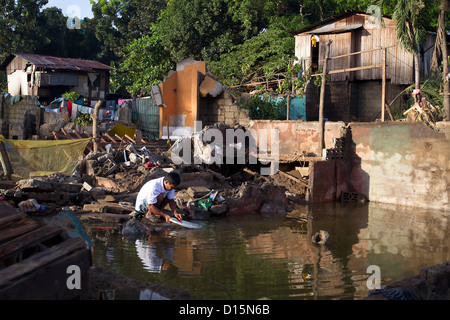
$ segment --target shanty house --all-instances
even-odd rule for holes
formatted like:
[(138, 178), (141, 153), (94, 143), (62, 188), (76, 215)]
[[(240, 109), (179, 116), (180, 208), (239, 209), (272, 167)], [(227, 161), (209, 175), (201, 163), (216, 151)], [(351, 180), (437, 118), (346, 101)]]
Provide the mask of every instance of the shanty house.
[[(382, 95), (388, 105), (393, 101), (392, 107), (402, 107), (403, 100), (395, 97), (407, 86), (414, 83), (414, 66), (413, 55), (402, 48), (397, 39), (394, 21), (388, 17), (372, 15), (363, 12), (347, 11), (296, 31), (294, 35), (295, 39), (295, 55), (299, 60), (304, 71), (310, 68), (312, 72), (322, 72), (325, 58), (327, 44), (331, 39), (329, 58), (327, 66), (327, 82), (324, 107), (324, 118), (335, 121), (339, 120), (348, 121), (356, 120), (363, 121), (373, 121), (380, 118), (382, 107)], [(319, 88), (310, 83), (306, 89), (306, 111), (308, 120), (317, 120), (319, 105)], [(421, 57), (421, 76), (428, 74), (431, 58), (433, 53), (435, 36), (430, 35), (425, 43)]]
[(109, 90), (109, 72), (114, 69), (97, 61), (80, 59), (56, 57), (33, 54), (28, 54), (16, 53), (8, 56), (0, 66), (0, 70), (6, 70), (8, 85), (8, 93), (13, 96), (20, 95), (38, 96), (41, 103), (46, 105), (53, 100), (60, 97), (65, 92), (73, 91), (90, 100), (104, 99)]

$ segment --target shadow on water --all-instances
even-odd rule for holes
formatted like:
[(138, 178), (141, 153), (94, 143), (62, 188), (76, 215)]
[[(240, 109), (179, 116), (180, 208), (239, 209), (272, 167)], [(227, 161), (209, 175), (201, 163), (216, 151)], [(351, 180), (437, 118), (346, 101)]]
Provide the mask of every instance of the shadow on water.
[[(192, 299), (258, 299), (262, 298), (277, 299), (359, 299), (368, 295), (367, 280), (370, 275), (366, 269), (372, 264), (380, 267), (382, 285), (418, 274), (420, 268), (450, 260), (449, 240), (449, 213), (397, 207), (379, 204), (330, 203), (310, 206), (298, 206), (285, 217), (268, 217), (257, 214), (250, 214), (211, 219), (204, 230), (191, 230), (178, 228), (164, 229), (136, 238), (122, 238), (119, 229), (111, 230), (87, 228), (94, 243), (94, 266), (104, 267), (137, 280), (168, 285), (189, 290)], [(325, 246), (311, 242), (312, 235), (320, 230), (329, 232), (329, 239)]]

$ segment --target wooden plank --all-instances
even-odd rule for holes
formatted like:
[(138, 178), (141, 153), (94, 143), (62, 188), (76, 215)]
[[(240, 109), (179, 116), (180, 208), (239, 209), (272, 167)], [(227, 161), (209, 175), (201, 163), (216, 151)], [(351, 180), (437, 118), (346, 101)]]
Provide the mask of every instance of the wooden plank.
[[(79, 237), (70, 239), (43, 251), (29, 258), (0, 271), (0, 300), (35, 299), (45, 300), (68, 299), (74, 299), (87, 292), (88, 288), (88, 271), (91, 264), (90, 252), (86, 247), (86, 241)], [(79, 266), (81, 273), (81, 289), (69, 289), (66, 284), (68, 279), (71, 275), (68, 271), (68, 267), (74, 265)]]
[[(350, 56), (358, 54), (367, 53), (378, 50), (382, 50), (382, 47), (377, 47), (372, 49), (355, 52), (350, 53), (337, 56), (331, 57), (328, 59), (332, 60), (336, 59)], [(394, 47), (397, 45), (390, 45), (392, 46), (388, 46), (384, 47), (387, 48), (385, 49)], [(319, 61), (323, 61), (326, 59), (322, 59)]]
[(125, 133), (125, 137), (129, 140), (134, 144), (136, 144), (136, 141), (130, 137), (126, 134)]
[[(332, 70), (327, 72), (327, 74), (333, 74), (347, 72), (354, 71), (365, 70), (375, 68), (381, 68), (382, 66), (382, 64), (376, 64), (378, 65), (373, 65), (361, 67), (347, 68), (348, 69)], [(310, 76), (322, 76), (322, 74), (313, 74)]]
[(323, 116), (324, 110), (325, 90), (326, 82), (327, 70), (327, 66), (331, 43), (331, 40), (329, 40), (326, 46), (325, 59), (323, 67), (322, 80), (321, 88), (320, 92), (319, 111), (319, 123), (320, 127), (319, 132), (319, 142), (318, 147), (320, 151), (322, 150), (324, 143), (324, 125)]
[(305, 187), (308, 187), (308, 184), (305, 182), (291, 175), (280, 170), (279, 173), (284, 176), (300, 184)]
[(115, 134), (116, 139), (117, 138), (122, 142), (124, 142), (124, 139), (117, 134)]
[[(27, 249), (38, 244), (62, 234), (63, 230), (58, 227), (50, 225), (45, 225), (41, 227), (30, 232), (26, 233), (0, 245), (0, 261), (6, 258), (11, 255), (17, 254), (19, 252)], [(61, 237), (60, 243), (63, 239)]]
[[(73, 128), (73, 133), (75, 134), (78, 139), (83, 139), (83, 137), (74, 129)], [(91, 152), (94, 150), (89, 146), (89, 143), (86, 147), (90, 153)]]
[(56, 245), (33, 256), (28, 259), (22, 261), (7, 268), (0, 270), (0, 288), (4, 287), (10, 282), (17, 278), (19, 278), (28, 273), (34, 270), (45, 266), (61, 256), (69, 254), (81, 248), (86, 249), (86, 241), (79, 237), (70, 238), (60, 244)]
[(112, 142), (118, 142), (112, 138), (108, 133), (105, 133), (104, 136), (105, 136)]
[(0, 229), (2, 229), (2, 225), (12, 221), (16, 221), (25, 218), (25, 214), (19, 210), (15, 208), (11, 207), (1, 204), (0, 207)]
[(0, 227), (0, 244), (10, 240), (25, 233), (29, 232), (38, 228), (42, 226), (44, 222), (38, 222), (34, 220), (28, 219), (23, 219), (11, 222), (4, 224)]
[(61, 128), (61, 132), (63, 132), (63, 133), (68, 139), (72, 139), (72, 137), (63, 129), (65, 128)]

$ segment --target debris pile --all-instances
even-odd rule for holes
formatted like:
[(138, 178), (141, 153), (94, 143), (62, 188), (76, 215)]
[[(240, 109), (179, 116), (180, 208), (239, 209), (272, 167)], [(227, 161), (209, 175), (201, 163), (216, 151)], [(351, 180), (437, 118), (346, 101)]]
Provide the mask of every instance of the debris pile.
[(415, 102), (413, 106), (404, 112), (404, 115), (407, 115), (407, 121), (415, 121), (424, 122), (429, 125), (433, 126), (439, 121), (443, 119), (441, 115), (439, 106), (433, 106), (426, 98), (421, 96), (421, 92), (418, 88), (413, 91), (413, 95)]
[(183, 213), (183, 220), (206, 220), (213, 216), (234, 215), (249, 212), (259, 212), (267, 215), (271, 214), (284, 215), (290, 210), (289, 201), (304, 200), (305, 182), (281, 171), (274, 176), (262, 176), (246, 167), (233, 174), (227, 176), (212, 165), (198, 164), (174, 164), (171, 159), (169, 145), (165, 148), (156, 148), (151, 151), (145, 145), (128, 143), (106, 147), (104, 151), (90, 152), (80, 159), (71, 174), (59, 173), (15, 181), (0, 180), (0, 192), (3, 200), (29, 214), (43, 216), (55, 214), (62, 210), (70, 210), (77, 214), (82, 221), (121, 222), (129, 220), (134, 208), (135, 199), (141, 187), (149, 180), (161, 177), (174, 170), (181, 175), (181, 184), (177, 187), (175, 200), (178, 207)]

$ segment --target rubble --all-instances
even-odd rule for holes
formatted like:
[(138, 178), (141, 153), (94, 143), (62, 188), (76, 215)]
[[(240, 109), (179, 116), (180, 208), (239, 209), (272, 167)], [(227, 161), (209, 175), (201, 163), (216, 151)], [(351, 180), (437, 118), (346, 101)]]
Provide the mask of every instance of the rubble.
[[(183, 212), (183, 220), (204, 220), (229, 214), (235, 215), (250, 212), (258, 212), (264, 215), (285, 215), (290, 209), (289, 202), (304, 199), (304, 182), (299, 183), (297, 178), (281, 173), (271, 176), (262, 176), (246, 167), (236, 173), (227, 176), (213, 165), (187, 164), (174, 165), (169, 156), (169, 145), (165, 148), (155, 148), (151, 151), (143, 144), (135, 145), (128, 140), (123, 144), (112, 144), (96, 152), (91, 151), (79, 160), (71, 175), (60, 173), (20, 180), (12, 184), (0, 180), (0, 191), (5, 201), (17, 208), (27, 200), (32, 199), (39, 205), (40, 209), (27, 214), (42, 216), (55, 214), (62, 209), (71, 210), (83, 221), (108, 221), (121, 222), (129, 220), (134, 208), (135, 199), (140, 188), (148, 181), (165, 175), (174, 170), (181, 175), (181, 184), (177, 187), (175, 200), (179, 209)], [(3, 182), (7, 188), (1, 190)], [(165, 145), (158, 140), (158, 146)]]

